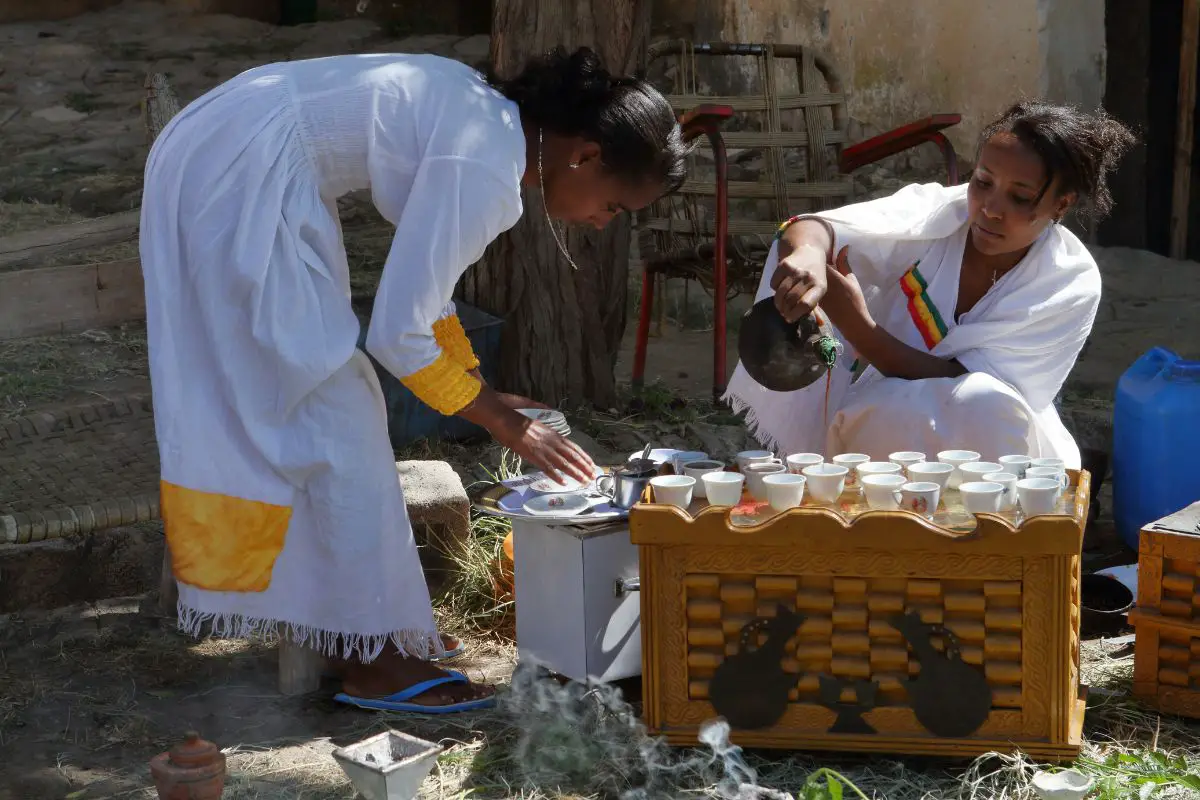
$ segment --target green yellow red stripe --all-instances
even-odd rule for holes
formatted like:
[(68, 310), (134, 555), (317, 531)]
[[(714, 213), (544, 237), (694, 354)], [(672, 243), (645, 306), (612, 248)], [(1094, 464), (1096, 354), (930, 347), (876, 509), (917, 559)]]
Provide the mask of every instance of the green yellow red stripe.
[(927, 283), (919, 271), (917, 262), (900, 280), (901, 287), (908, 299), (908, 309), (911, 317), (928, 349), (932, 350), (946, 335), (947, 328), (939, 312), (928, 296)]
[(779, 240), (788, 227), (805, 216), (806, 215), (795, 215), (781, 223), (776, 232), (774, 239)]

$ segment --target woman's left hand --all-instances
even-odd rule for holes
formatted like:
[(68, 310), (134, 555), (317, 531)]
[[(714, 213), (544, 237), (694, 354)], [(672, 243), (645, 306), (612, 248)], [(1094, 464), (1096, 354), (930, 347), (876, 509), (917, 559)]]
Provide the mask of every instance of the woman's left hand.
[(869, 312), (861, 286), (852, 272), (847, 257), (849, 246), (842, 248), (836, 258), (835, 269), (828, 269), (828, 288), (820, 307), (826, 311), (834, 324), (853, 341), (853, 334), (874, 324)]

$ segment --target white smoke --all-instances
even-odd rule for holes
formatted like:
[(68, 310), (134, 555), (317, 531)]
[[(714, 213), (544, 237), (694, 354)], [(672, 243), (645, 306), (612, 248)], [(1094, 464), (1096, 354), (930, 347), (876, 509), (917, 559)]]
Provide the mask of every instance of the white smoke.
[(522, 782), (529, 788), (551, 789), (623, 800), (665, 800), (680, 797), (684, 792), (726, 800), (792, 800), (792, 795), (756, 785), (756, 773), (744, 760), (741, 749), (730, 742), (730, 726), (720, 717), (704, 723), (698, 736), (704, 749), (672, 749), (662, 739), (652, 738), (617, 688), (596, 681), (561, 683), (547, 675), (538, 665), (523, 659), (513, 674), (510, 688), (500, 700), (500, 711), (508, 716), (517, 732), (512, 759)]

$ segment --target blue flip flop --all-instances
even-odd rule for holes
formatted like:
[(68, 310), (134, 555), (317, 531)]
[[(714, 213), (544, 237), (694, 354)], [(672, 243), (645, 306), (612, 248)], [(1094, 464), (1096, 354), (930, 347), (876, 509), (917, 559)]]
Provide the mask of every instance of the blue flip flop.
[(422, 682), (387, 697), (375, 699), (353, 697), (344, 693), (338, 693), (333, 699), (338, 702), (370, 710), (428, 714), (447, 714), (491, 708), (495, 705), (495, 696), (453, 704), (441, 705), (428, 705), (409, 702), (429, 690), (446, 684), (466, 684), (470, 682), (463, 673), (447, 669), (447, 675)]
[(465, 651), (465, 644), (461, 640), (456, 648), (445, 650), (443, 655), (439, 657), (434, 657), (430, 660), (437, 662), (449, 660), (462, 655)]

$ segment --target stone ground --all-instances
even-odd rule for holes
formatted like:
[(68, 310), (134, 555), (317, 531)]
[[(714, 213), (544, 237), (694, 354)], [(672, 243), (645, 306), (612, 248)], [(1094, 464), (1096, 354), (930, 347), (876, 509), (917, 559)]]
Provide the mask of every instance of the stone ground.
[[(273, 649), (219, 641), (192, 643), (164, 630), (159, 621), (139, 614), (133, 601), (109, 600), (54, 612), (25, 612), (0, 623), (0, 799), (148, 797), (145, 762), (190, 726), (236, 750), (231, 756), (234, 798), (350, 797), (328, 754), (331, 745), (362, 738), (389, 720), (336, 707), (328, 699), (284, 700), (274, 695)], [(428, 51), (476, 62), (487, 56), (487, 37), (423, 36), (394, 41), (363, 19), (281, 29), (231, 17), (187, 17), (155, 3), (129, 2), (112, 10), (63, 22), (0, 26), (0, 132), (7, 147), (0, 169), (0, 234), (137, 207), (146, 143), (138, 108), (146, 71), (165, 70), (185, 102), (239, 71), (264, 61), (355, 51)], [(1200, 358), (1200, 265), (1122, 249), (1097, 249), (1105, 281), (1105, 302), (1089, 347), (1067, 386), (1067, 416), (1084, 444), (1106, 448), (1115, 380), (1137, 356), (1157, 344)], [(147, 389), (144, 326), (132, 324), (122, 328), (0, 344), (0, 418)], [(420, 735), (455, 745), (426, 789), (449, 798), (473, 786), (481, 797), (509, 796), (472, 762), (485, 741), (503, 741), (512, 733), (494, 719), (459, 717), (442, 721), (390, 720)], [(676, 395), (700, 400), (685, 417), (695, 420), (711, 386), (711, 333), (667, 325), (662, 338), (652, 340), (647, 378)], [(361, 203), (344, 205), (348, 246), (361, 286), (368, 288), (388, 243), (387, 229)], [(651, 434), (664, 443), (673, 435), (711, 437), (713, 453), (736, 450), (745, 435), (719, 416), (698, 428), (668, 414)], [(513, 652), (503, 641), (480, 639), (466, 665), (474, 675), (504, 682), (513, 665)], [(597, 450), (621, 455), (639, 445), (644, 431), (618, 418), (588, 426)], [(448, 457), (468, 480), (495, 454), (461, 448), (431, 455)], [(862, 176), (859, 187), (871, 193), (899, 187), (900, 179), (884, 169)], [(131, 555), (129, 584), (153, 574), (157, 550)], [(98, 570), (92, 542), (75, 548), (79, 571)], [(618, 375), (629, 375), (634, 330), (631, 324), (618, 364)], [(128, 244), (78, 258), (96, 260), (122, 257), (134, 248)], [(110, 596), (115, 584), (97, 578), (95, 597)], [(140, 532), (151, 549), (158, 533)]]

